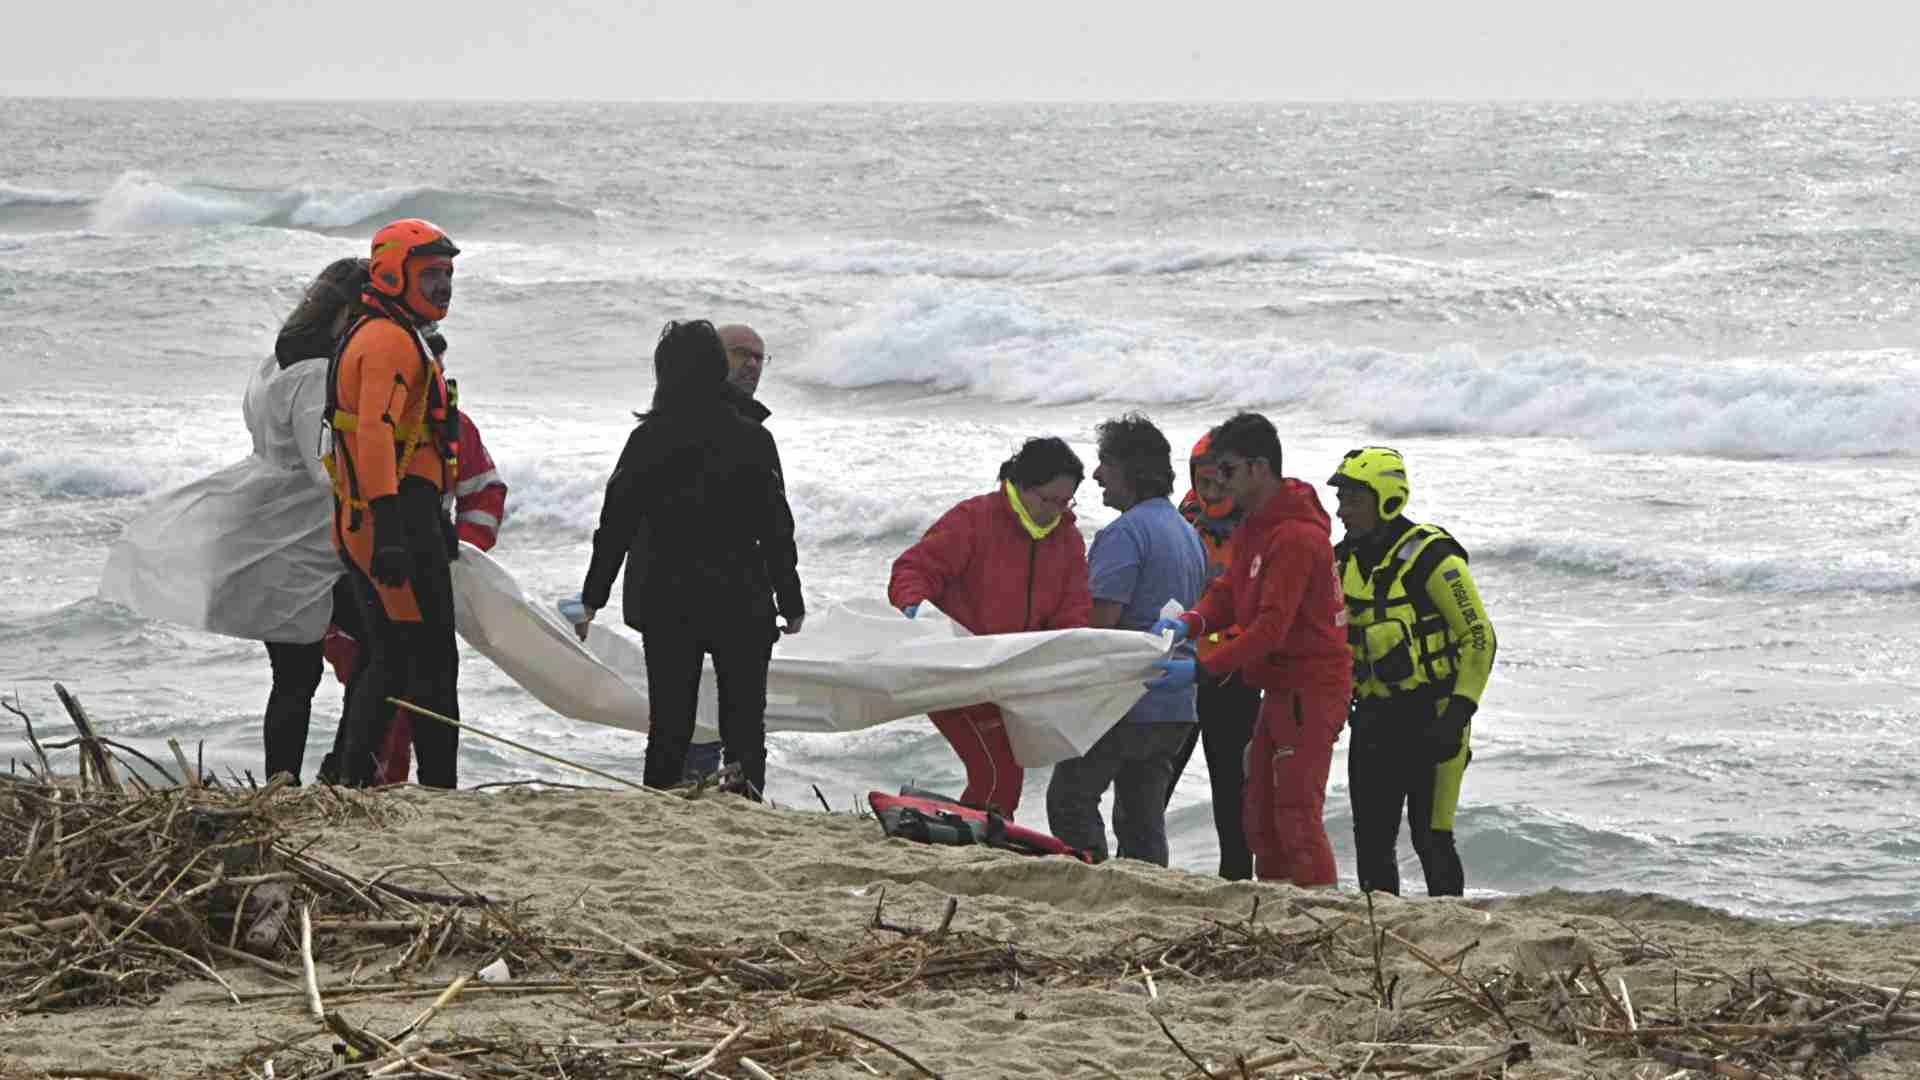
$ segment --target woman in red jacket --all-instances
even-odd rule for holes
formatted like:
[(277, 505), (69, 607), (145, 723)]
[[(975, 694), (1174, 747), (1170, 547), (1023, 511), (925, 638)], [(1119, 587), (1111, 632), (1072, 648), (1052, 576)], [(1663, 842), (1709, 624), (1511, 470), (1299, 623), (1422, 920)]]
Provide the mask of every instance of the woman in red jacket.
[[(1000, 468), (998, 490), (964, 500), (947, 512), (892, 565), (889, 601), (911, 619), (922, 602), (932, 602), (970, 632), (979, 635), (1088, 627), (1091, 613), (1085, 546), (1070, 508), (1085, 472), (1081, 460), (1062, 439), (1032, 438)], [(959, 754), (968, 779), (960, 801), (1012, 818), (1021, 796), (1025, 772), (1014, 758), (999, 707), (985, 703), (960, 709), (932, 712), (930, 718)]]

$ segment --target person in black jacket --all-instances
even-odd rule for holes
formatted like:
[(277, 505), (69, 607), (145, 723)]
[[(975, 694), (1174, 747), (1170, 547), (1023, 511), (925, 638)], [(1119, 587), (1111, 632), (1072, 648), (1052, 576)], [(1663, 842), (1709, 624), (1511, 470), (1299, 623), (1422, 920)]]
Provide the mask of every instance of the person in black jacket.
[[(770, 356), (762, 337), (749, 325), (735, 323), (718, 326), (717, 331), (726, 355), (728, 372), (722, 393), (745, 417), (762, 425), (772, 413), (754, 396)], [(687, 756), (686, 780), (697, 781), (722, 769), (723, 742), (691, 742)], [(802, 618), (789, 617), (783, 630), (789, 635), (800, 631)], [(774, 465), (780, 467), (777, 452)]]
[(792, 521), (772, 435), (741, 412), (734, 398), (723, 391), (729, 369), (721, 340), (710, 321), (668, 322), (654, 353), (656, 384), (651, 408), (634, 430), (610, 479), (581, 596), (587, 624), (607, 601), (614, 578), (625, 563), (624, 620), (643, 636), (652, 709), (643, 781), (650, 787), (669, 788), (682, 780), (694, 723), (703, 656), (711, 655), (718, 680), (720, 729), (728, 762), (739, 765), (756, 798), (764, 790), (766, 681), (772, 646), (781, 632), (776, 615), (794, 632), (805, 618)]

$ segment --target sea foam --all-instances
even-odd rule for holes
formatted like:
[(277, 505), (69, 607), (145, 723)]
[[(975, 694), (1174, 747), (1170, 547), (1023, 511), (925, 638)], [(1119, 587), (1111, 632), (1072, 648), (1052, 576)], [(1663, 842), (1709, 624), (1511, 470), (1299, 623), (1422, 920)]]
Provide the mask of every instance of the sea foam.
[(1227, 268), (1290, 263), (1310, 264), (1337, 257), (1345, 248), (1325, 243), (1273, 243), (1238, 246), (1209, 246), (1187, 243), (1063, 244), (1044, 248), (970, 251), (883, 240), (834, 250), (757, 254), (738, 259), (752, 269), (782, 273), (901, 277), (924, 275), (965, 280), (1063, 281), (1089, 277), (1171, 275)]
[(1467, 346), (1415, 352), (1270, 337), (1234, 338), (1200, 334), (1172, 323), (1074, 313), (1029, 290), (915, 281), (896, 288), (838, 329), (825, 334), (789, 372), (815, 385), (844, 389), (904, 384), (993, 400), (1053, 404), (1092, 401), (1309, 411), (1326, 419), (1357, 421), (1384, 435), (1457, 434), (1568, 438), (1607, 451), (1695, 454), (1751, 459), (1909, 455), (1920, 451), (1912, 357), (1885, 355), (1852, 365), (1831, 358), (1730, 361), (1688, 357), (1608, 358), (1548, 348), (1489, 355)]

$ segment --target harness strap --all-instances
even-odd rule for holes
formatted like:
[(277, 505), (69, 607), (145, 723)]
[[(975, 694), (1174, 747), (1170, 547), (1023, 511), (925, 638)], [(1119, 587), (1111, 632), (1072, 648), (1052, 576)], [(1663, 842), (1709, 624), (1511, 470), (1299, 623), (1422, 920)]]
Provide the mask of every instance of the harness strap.
[[(332, 424), (336, 431), (350, 433), (358, 433), (359, 425), (357, 415), (343, 410), (334, 410)], [(424, 425), (404, 421), (393, 425), (397, 443), (421, 434), (420, 430)]]
[[(323, 416), (329, 429), (326, 440), (328, 452), (320, 459), (330, 479), (335, 503), (335, 524), (336, 540), (344, 546), (345, 538), (340, 535), (339, 511), (343, 505), (348, 509), (347, 531), (357, 531), (361, 527), (364, 502), (358, 499), (357, 471), (353, 465), (351, 447), (341, 440), (335, 427), (336, 417), (341, 414), (338, 389), (340, 366), (347, 346), (369, 317), (362, 314), (340, 338), (329, 361), (326, 383), (326, 410)], [(344, 460), (344, 477), (336, 457)], [(353, 421), (357, 431), (357, 416)]]
[[(329, 364), (326, 420), (336, 437), (331, 441), (335, 454), (321, 459), (332, 482), (337, 511), (341, 506), (349, 510), (348, 531), (358, 531), (369, 502), (361, 497), (351, 446), (336, 436), (356, 433), (360, 430), (359, 416), (341, 407), (338, 390), (339, 368), (348, 345), (359, 329), (374, 317), (386, 317), (406, 327), (425, 369), (427, 381), (416, 408), (397, 421), (383, 416), (392, 428), (399, 453), (396, 463), (396, 474), (405, 477), (420, 446), (433, 432), (427, 415), (439, 396), (443, 377), (442, 368), (421, 341), (418, 331), (385, 311), (381, 316), (363, 315), (342, 337)], [(457, 472), (457, 448), (442, 447), (444, 490), (451, 490)], [(451, 403), (441, 402), (451, 418)]]

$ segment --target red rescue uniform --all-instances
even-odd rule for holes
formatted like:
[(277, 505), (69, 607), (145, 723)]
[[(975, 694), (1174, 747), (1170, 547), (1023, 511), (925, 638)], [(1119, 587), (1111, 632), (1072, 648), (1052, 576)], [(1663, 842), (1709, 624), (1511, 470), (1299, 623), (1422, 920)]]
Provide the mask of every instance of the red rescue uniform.
[(1202, 667), (1211, 675), (1238, 671), (1249, 684), (1265, 692), (1260, 716), (1248, 749), (1243, 818), (1257, 878), (1311, 886), (1335, 884), (1337, 872), (1322, 816), (1333, 745), (1346, 721), (1351, 694), (1352, 662), (1345, 631), (1346, 614), (1330, 541), (1330, 520), (1311, 487), (1290, 477), (1266, 504), (1247, 516), (1234, 533), (1229, 571), (1215, 579), (1196, 607), (1184, 616), (1191, 638), (1202, 641), (1210, 628), (1239, 627), (1241, 632), (1212, 649)]
[[(1016, 513), (1004, 489), (962, 501), (947, 512), (893, 564), (888, 599), (898, 609), (927, 600), (975, 635), (1078, 628), (1090, 625), (1091, 609), (1085, 546), (1071, 511), (1066, 511), (1043, 539), (1034, 539)], [(936, 711), (929, 716), (961, 758), (968, 779), (960, 801), (979, 807), (993, 807), (1011, 819), (1021, 797), (1025, 771), (1015, 759), (999, 707), (985, 703), (963, 709)]]

